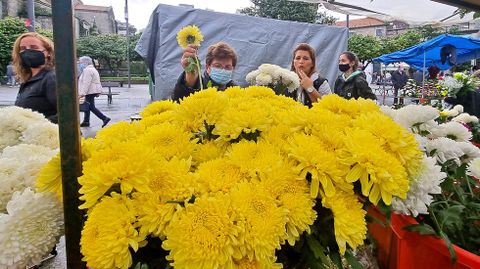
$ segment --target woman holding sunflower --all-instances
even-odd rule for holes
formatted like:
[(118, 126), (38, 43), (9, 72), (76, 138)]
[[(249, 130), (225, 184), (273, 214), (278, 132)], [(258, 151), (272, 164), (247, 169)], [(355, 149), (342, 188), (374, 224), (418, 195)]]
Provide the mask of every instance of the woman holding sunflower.
[(201, 70), (198, 55), (198, 48), (203, 37), (197, 26), (187, 26), (180, 31), (177, 35), (178, 44), (183, 48), (183, 54), (181, 59), (181, 63), (184, 70), (178, 79), (174, 91), (173, 100), (177, 101), (197, 91), (210, 87), (215, 87), (219, 90), (223, 90), (231, 86), (237, 86), (231, 79), (237, 62), (237, 55), (233, 48), (225, 42), (219, 42), (210, 46), (207, 53), (206, 60), (206, 70), (202, 76), (199, 75)]

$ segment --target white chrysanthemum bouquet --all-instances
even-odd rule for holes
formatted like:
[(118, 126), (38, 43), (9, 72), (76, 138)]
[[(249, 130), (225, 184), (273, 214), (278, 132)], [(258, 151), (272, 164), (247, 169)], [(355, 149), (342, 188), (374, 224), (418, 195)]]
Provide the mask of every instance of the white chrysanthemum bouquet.
[(53, 249), (59, 238), (63, 233), (63, 212), (61, 203), (53, 194), (34, 191), (36, 177), (42, 168), (58, 151), (58, 127), (47, 120), (41, 114), (17, 107), (0, 108), (0, 244), (3, 248), (0, 252), (0, 268), (24, 268), (31, 265), (36, 265)]
[(452, 77), (448, 76), (444, 78), (444, 80), (439, 81), (439, 86), (445, 90), (449, 92), (446, 94), (450, 97), (455, 97), (464, 95), (470, 91), (475, 91), (479, 85), (479, 81), (475, 77), (468, 75), (464, 73), (455, 73)]
[(298, 75), (294, 72), (273, 64), (262, 64), (258, 69), (251, 72), (246, 76), (246, 80), (250, 85), (267, 86), (273, 89), (276, 94), (285, 94), (287, 90), (290, 92), (292, 92), (300, 86), (300, 80)]

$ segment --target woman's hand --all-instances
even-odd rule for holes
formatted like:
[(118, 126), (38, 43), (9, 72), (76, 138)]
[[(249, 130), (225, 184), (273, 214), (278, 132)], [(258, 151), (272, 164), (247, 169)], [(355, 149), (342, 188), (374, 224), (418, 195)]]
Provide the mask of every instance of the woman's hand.
[(303, 70), (299, 70), (298, 74), (300, 78), (300, 84), (304, 90), (308, 88), (313, 87), (313, 80), (308, 77)]
[(181, 60), (181, 64), (184, 69), (189, 65), (189, 63), (188, 58), (192, 58), (197, 56), (197, 47), (194, 45), (190, 44), (184, 49), (183, 54)]

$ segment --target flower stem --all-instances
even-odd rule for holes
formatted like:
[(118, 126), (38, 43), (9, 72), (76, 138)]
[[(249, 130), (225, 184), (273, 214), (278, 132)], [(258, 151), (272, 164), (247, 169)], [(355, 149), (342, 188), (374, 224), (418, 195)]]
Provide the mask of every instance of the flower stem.
[(199, 62), (198, 57), (195, 57), (195, 59), (197, 67), (199, 78), (200, 85), (200, 89), (203, 90), (202, 76), (201, 71), (201, 67)]

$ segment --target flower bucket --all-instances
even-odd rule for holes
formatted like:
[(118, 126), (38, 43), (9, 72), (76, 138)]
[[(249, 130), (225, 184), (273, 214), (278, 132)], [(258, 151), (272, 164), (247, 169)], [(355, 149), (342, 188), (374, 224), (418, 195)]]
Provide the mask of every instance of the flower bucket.
[[(413, 232), (403, 230), (403, 227), (413, 224), (417, 224), (416, 220), (409, 216), (392, 214), (390, 226), (383, 227), (377, 223), (368, 223), (369, 232), (377, 242), (378, 248), (377, 256), (379, 264), (381, 268), (415, 269), (432, 268), (440, 269), (444, 268), (465, 269), (469, 269), (480, 268), (480, 257), (474, 254), (454, 245), (454, 249), (457, 255), (457, 262), (452, 264), (448, 250), (443, 240), (430, 236), (426, 236)], [(383, 221), (385, 220), (385, 216), (376, 209), (369, 209), (368, 214)]]

